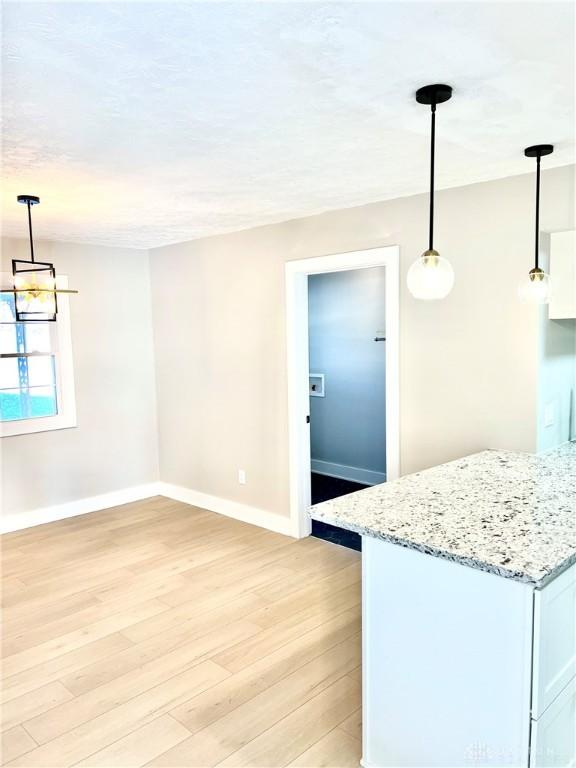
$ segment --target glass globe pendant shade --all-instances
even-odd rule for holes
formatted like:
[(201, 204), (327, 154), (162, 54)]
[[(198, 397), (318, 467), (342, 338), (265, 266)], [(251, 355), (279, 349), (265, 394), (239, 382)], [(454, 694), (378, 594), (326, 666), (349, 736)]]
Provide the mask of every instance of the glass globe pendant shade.
[(430, 249), (423, 253), (421, 257), (412, 264), (408, 271), (407, 278), (407, 285), (410, 292), (415, 298), (423, 300), (437, 300), (445, 298), (450, 292), (454, 284), (454, 271), (449, 261), (443, 257), (442, 258), (436, 250)]
[(549, 303), (551, 294), (551, 283), (549, 275), (539, 268), (534, 268), (528, 274), (520, 283), (518, 293), (521, 300), (527, 303), (542, 305)]

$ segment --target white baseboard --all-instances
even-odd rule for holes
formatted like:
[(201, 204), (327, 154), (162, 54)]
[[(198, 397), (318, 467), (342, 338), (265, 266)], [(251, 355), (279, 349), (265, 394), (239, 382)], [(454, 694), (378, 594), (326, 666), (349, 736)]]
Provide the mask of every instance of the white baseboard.
[(93, 512), (149, 498), (160, 494), (157, 482), (145, 484), (74, 501), (24, 512), (5, 515), (0, 520), (0, 533), (7, 533)]
[(288, 517), (281, 516), (258, 508), (207, 494), (170, 483), (160, 482), (158, 494), (187, 504), (211, 511), (282, 534), (290, 536), (296, 536), (292, 520)]
[(386, 482), (386, 474), (356, 467), (312, 459), (311, 464), (312, 471), (316, 473), (363, 484), (368, 485), (374, 485)]
[(164, 496), (187, 504), (205, 509), (289, 536), (296, 536), (291, 519), (253, 507), (164, 482), (155, 482), (61, 504), (20, 513), (5, 515), (0, 520), (0, 533), (7, 533), (89, 513), (157, 496)]

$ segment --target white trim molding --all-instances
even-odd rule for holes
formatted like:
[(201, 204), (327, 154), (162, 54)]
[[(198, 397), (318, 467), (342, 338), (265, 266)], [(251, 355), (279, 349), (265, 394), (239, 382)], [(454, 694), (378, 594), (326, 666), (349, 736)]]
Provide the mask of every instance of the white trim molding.
[(24, 512), (5, 515), (0, 520), (0, 533), (7, 533), (90, 513), (101, 510), (126, 504), (160, 495), (159, 488), (159, 483), (153, 482), (141, 485), (82, 499)]
[(290, 508), (293, 528), (299, 538), (309, 535), (312, 526), (307, 510), (311, 502), (310, 477), (311, 467), (309, 409), (308, 291), (308, 275), (381, 266), (386, 268), (385, 306), (386, 334), (386, 479), (395, 481), (400, 475), (399, 376), (399, 325), (400, 321), (399, 292), (399, 262), (400, 254), (398, 245), (370, 249), (290, 261), (285, 264), (286, 282), (286, 307), (290, 486)]
[(10, 533), (72, 517), (128, 504), (157, 496), (162, 496), (229, 517), (288, 536), (296, 537), (297, 533), (290, 518), (233, 501), (168, 483), (158, 481), (99, 495), (33, 510), (5, 515), (0, 518), (0, 533)]
[(170, 499), (207, 510), (285, 535), (293, 537), (297, 535), (290, 517), (282, 516), (254, 507), (168, 483), (158, 481), (125, 489), (39, 509), (6, 515), (0, 518), (0, 534), (7, 533), (90, 513), (158, 496), (163, 496)]
[(290, 517), (278, 515), (268, 511), (173, 484), (159, 481), (157, 493), (162, 496), (229, 517), (288, 536), (295, 536), (296, 534)]
[(318, 474), (337, 478), (366, 485), (374, 485), (386, 482), (386, 473), (345, 465), (315, 459), (311, 459), (311, 471)]

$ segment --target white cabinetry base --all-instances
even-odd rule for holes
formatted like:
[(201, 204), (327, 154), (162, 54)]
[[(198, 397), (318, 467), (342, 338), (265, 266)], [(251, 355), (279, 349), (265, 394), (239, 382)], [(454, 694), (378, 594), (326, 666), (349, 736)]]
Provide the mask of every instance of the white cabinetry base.
[(368, 537), (363, 537), (363, 765), (369, 768), (492, 766), (527, 767), (529, 759), (533, 589), (528, 585)]

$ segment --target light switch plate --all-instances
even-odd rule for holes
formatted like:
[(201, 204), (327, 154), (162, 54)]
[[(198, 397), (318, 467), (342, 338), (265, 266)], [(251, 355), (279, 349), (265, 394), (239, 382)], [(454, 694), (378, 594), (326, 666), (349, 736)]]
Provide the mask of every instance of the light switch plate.
[(545, 428), (552, 427), (555, 422), (555, 403), (548, 403), (544, 409), (544, 414), (543, 419)]

